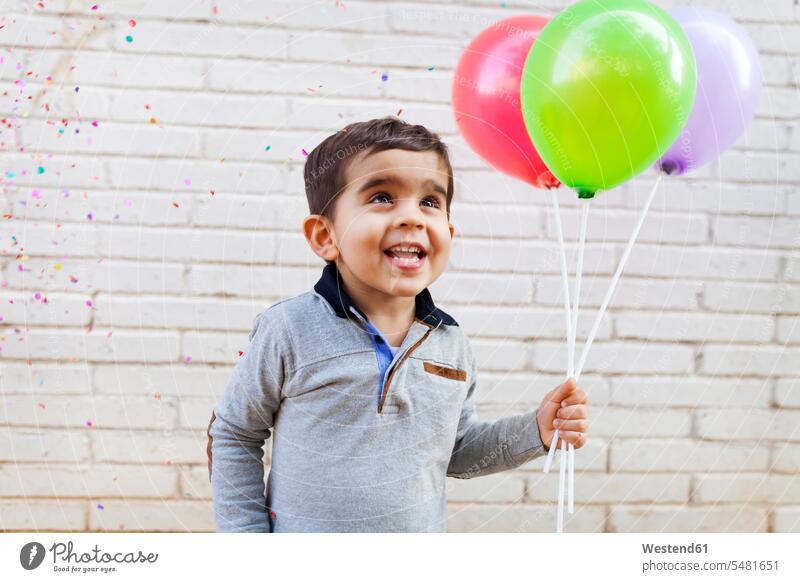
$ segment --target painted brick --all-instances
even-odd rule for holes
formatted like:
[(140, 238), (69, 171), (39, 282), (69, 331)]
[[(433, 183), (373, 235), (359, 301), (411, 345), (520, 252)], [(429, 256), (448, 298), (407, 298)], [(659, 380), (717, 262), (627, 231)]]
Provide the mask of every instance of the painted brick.
[(767, 533), (768, 515), (766, 510), (748, 507), (747, 505), (731, 506), (722, 506), (712, 505), (699, 507), (680, 505), (648, 506), (623, 505), (611, 507), (609, 517), (609, 531), (616, 533), (636, 533), (640, 532), (661, 533)]
[[(646, 373), (675, 374), (689, 372), (693, 366), (693, 349), (687, 346), (668, 344), (627, 342), (595, 342), (591, 347), (584, 369), (588, 372), (611, 373)], [(537, 369), (552, 372), (561, 370), (566, 360), (564, 354), (566, 346), (559, 343), (539, 341), (534, 343), (533, 356), (533, 363)], [(576, 361), (578, 361), (583, 348), (580, 344), (576, 350)]]
[(58, 532), (73, 531), (77, 532), (84, 531), (87, 526), (86, 504), (82, 501), (52, 500), (41, 499), (33, 503), (23, 497), (18, 499), (8, 500), (0, 500), (0, 529), (7, 532), (20, 531), (51, 531)]
[(775, 330), (774, 320), (768, 316), (723, 315), (719, 314), (703, 315), (696, 313), (671, 314), (666, 313), (619, 313), (614, 315), (614, 325), (618, 337), (624, 339), (635, 339), (692, 342), (725, 341), (740, 343), (759, 343), (768, 341), (773, 337)]
[(146, 467), (105, 465), (101, 466), (77, 465), (39, 465), (19, 464), (0, 467), (0, 481), (4, 494), (15, 496), (68, 498), (101, 495), (126, 498), (131, 497), (168, 497), (174, 495), (177, 487), (177, 475), (171, 467)]
[(150, 430), (135, 431), (125, 430), (97, 430), (91, 432), (92, 446), (96, 462), (125, 463), (140, 466), (146, 464), (207, 464), (206, 450), (207, 438), (205, 431), (157, 432)]
[[(575, 480), (575, 503), (594, 505), (604, 503), (686, 503), (689, 498), (690, 477), (686, 475), (629, 475), (620, 473), (609, 475), (586, 473), (579, 475), (576, 471)], [(547, 474), (536, 474), (529, 477), (528, 488), (528, 499), (533, 502), (546, 502), (552, 500), (558, 489), (559, 473), (552, 470)]]
[(775, 393), (775, 403), (779, 406), (786, 408), (800, 408), (800, 382), (794, 379), (779, 379), (776, 384)]
[(696, 422), (698, 435), (703, 438), (718, 440), (786, 441), (800, 441), (800, 411), (780, 410), (765, 410), (741, 409), (740, 410), (706, 411), (696, 413)]
[[(123, 501), (102, 497), (96, 497), (91, 501), (89, 516), (89, 531), (186, 532), (213, 532), (215, 528), (211, 501), (202, 501), (167, 499), (155, 501), (140, 500)], [(102, 505), (103, 509), (98, 508)]]
[(717, 443), (701, 442), (690, 439), (672, 439), (668, 440), (654, 439), (619, 439), (610, 448), (610, 471), (653, 474), (663, 472), (671, 473), (678, 472), (692, 473), (697, 472), (709, 473), (726, 472), (767, 472), (769, 463), (769, 450), (766, 446), (740, 445), (727, 443), (721, 446)]
[(758, 503), (781, 505), (800, 503), (800, 476), (746, 476), (735, 474), (727, 475), (697, 476), (692, 499), (700, 503), (745, 503), (749, 504)]
[(697, 378), (679, 376), (668, 378), (655, 378), (644, 376), (627, 376), (612, 379), (613, 391), (611, 401), (614, 405), (629, 406), (671, 407), (741, 407), (748, 406), (765, 408), (769, 406), (771, 394), (771, 381), (766, 380)]
[(14, 463), (40, 462), (55, 463), (61, 462), (78, 463), (87, 461), (90, 455), (88, 435), (82, 430), (70, 431), (24, 429), (13, 429), (5, 427), (0, 427), (0, 461)]
[[(475, 504), (449, 503), (446, 509), (446, 528), (448, 532), (493, 533), (552, 533), (556, 517), (556, 509), (554, 505), (514, 505), (500, 504), (487, 506)], [(564, 531), (587, 533), (603, 532), (605, 517), (605, 509), (598, 507), (583, 507), (573, 514), (564, 514)]]

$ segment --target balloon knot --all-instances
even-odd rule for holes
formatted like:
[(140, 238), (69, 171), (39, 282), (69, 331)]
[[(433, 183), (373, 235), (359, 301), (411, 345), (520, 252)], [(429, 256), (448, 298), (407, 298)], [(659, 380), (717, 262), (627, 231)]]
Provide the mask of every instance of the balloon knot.
[(666, 174), (669, 175), (675, 174), (680, 172), (680, 163), (672, 161), (668, 161), (662, 163), (660, 167), (661, 171)]

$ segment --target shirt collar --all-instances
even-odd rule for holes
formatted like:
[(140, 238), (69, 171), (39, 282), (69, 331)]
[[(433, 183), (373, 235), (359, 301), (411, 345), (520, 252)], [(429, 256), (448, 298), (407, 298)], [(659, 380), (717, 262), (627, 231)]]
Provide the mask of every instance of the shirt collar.
[[(367, 317), (363, 312), (353, 301), (346, 292), (341, 282), (341, 276), (334, 262), (326, 265), (319, 280), (314, 286), (315, 291), (321, 295), (331, 306), (338, 317), (347, 319), (351, 306), (368, 321)], [(442, 324), (453, 326), (459, 325), (451, 316), (435, 306), (430, 291), (426, 287), (415, 297), (415, 317), (436, 327)]]

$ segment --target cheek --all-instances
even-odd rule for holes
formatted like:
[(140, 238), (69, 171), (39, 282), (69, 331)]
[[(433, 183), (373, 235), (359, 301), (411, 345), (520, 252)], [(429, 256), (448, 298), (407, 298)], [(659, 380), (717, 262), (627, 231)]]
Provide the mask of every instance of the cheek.
[(444, 251), (449, 251), (452, 243), (449, 230), (449, 225), (445, 223), (444, 225), (441, 224), (437, 224), (431, 227), (429, 235), (440, 253)]
[(369, 217), (362, 217), (351, 222), (348, 228), (344, 231), (340, 241), (342, 248), (350, 252), (350, 254), (363, 255), (371, 254), (380, 249), (380, 247), (384, 232), (383, 226), (374, 220), (370, 220)]

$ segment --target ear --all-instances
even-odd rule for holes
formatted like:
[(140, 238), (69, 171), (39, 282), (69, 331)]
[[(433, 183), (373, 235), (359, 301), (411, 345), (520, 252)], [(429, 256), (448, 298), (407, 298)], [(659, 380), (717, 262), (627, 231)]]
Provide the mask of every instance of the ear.
[(453, 225), (449, 223), (449, 228), (451, 239), (453, 238), (454, 234), (454, 229)]
[(315, 254), (326, 260), (335, 261), (339, 254), (339, 250), (335, 240), (333, 229), (331, 224), (327, 217), (315, 214), (307, 216), (303, 222), (303, 229), (305, 237), (309, 245)]

